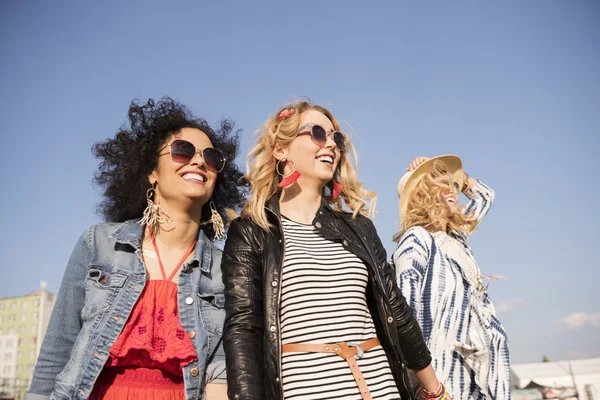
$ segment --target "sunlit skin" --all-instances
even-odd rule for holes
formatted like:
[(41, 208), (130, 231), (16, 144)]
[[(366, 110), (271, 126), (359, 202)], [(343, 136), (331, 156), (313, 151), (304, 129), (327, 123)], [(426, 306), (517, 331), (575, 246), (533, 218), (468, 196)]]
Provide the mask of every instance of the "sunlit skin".
[[(302, 174), (297, 183), (304, 188), (312, 187), (317, 189), (326, 185), (333, 177), (335, 171), (339, 163), (341, 155), (332, 138), (328, 136), (325, 146), (320, 147), (312, 141), (309, 131), (311, 125), (319, 125), (324, 128), (326, 132), (334, 132), (334, 127), (331, 121), (323, 114), (315, 110), (309, 110), (301, 114), (301, 118), (300, 127), (305, 127), (286, 149), (280, 149), (279, 155), (279, 159), (284, 157), (293, 160), (295, 168)], [(286, 163), (284, 170), (285, 175), (290, 174), (294, 165), (291, 163)], [(329, 161), (326, 157), (330, 157)]]
[(162, 148), (158, 158), (158, 166), (149, 176), (150, 182), (158, 182), (157, 192), (161, 200), (161, 206), (167, 210), (179, 208), (199, 212), (204, 204), (211, 198), (217, 177), (216, 172), (210, 171), (207, 167), (201, 155), (197, 153), (188, 164), (184, 164), (173, 161), (169, 151), (168, 145), (178, 139), (186, 140), (191, 143), (200, 151), (208, 147), (213, 147), (211, 142), (207, 135), (197, 128), (184, 128), (178, 133), (170, 137)]
[[(188, 163), (184, 164), (173, 161), (167, 145), (178, 139), (190, 141), (200, 153), (204, 148), (213, 147), (211, 142), (207, 135), (197, 128), (183, 128), (180, 132), (170, 137), (161, 148), (158, 159), (158, 166), (148, 177), (150, 183), (158, 182), (156, 192), (161, 206), (171, 218), (172, 222), (161, 225), (161, 229), (156, 236), (157, 245), (167, 275), (169, 275), (187, 249), (197, 237), (198, 233), (202, 207), (210, 200), (217, 180), (217, 173), (208, 169), (201, 154), (197, 153)], [(206, 384), (207, 399), (227, 399), (227, 384)], [(144, 260), (147, 272), (147, 279), (162, 279), (162, 275), (158, 261), (145, 256)], [(153, 246), (147, 234), (144, 236), (143, 248), (153, 251)], [(178, 274), (176, 274), (172, 281), (178, 283)], [(193, 256), (192, 252), (185, 262), (189, 262)]]
[(458, 187), (458, 183), (454, 182), (453, 184), (454, 190), (449, 192), (442, 193), (442, 199), (447, 207), (446, 210), (446, 215), (445, 213), (446, 218), (450, 218), (457, 213), (459, 208), (458, 197), (460, 193), (460, 189)]
[[(208, 136), (198, 129), (190, 128), (184, 128), (178, 133), (170, 137), (160, 149), (157, 168), (149, 174), (148, 178), (151, 184), (157, 182), (155, 199), (169, 216), (171, 221), (167, 223), (161, 224), (161, 228), (156, 234), (156, 242), (168, 277), (185, 252), (196, 238), (200, 227), (201, 209), (211, 198), (217, 176), (215, 172), (209, 171), (201, 155), (197, 154), (186, 164), (173, 161), (169, 151), (168, 144), (177, 139), (186, 140), (194, 144), (198, 150), (213, 146)], [(145, 258), (148, 279), (162, 279), (162, 275), (158, 261), (150, 258)], [(145, 235), (143, 245), (144, 249), (154, 250), (149, 235)], [(178, 283), (178, 273), (172, 281)], [(190, 261), (194, 254), (190, 254), (186, 261)]]
[[(300, 133), (286, 148), (278, 144), (274, 151), (275, 158), (285, 163), (283, 172), (286, 176), (292, 173), (294, 167), (301, 174), (299, 179), (293, 184), (283, 189), (280, 204), (281, 212), (289, 218), (298, 222), (310, 224), (320, 206), (323, 190), (326, 184), (333, 179), (336, 170), (340, 162), (341, 154), (331, 136), (328, 135), (327, 141), (322, 148), (312, 141), (310, 134), (303, 134), (311, 129), (307, 128)], [(301, 126), (316, 124), (322, 127), (328, 132), (334, 132), (333, 123), (321, 112), (314, 110), (309, 110), (301, 114)], [(288, 162), (284, 160), (291, 160), (294, 162)]]

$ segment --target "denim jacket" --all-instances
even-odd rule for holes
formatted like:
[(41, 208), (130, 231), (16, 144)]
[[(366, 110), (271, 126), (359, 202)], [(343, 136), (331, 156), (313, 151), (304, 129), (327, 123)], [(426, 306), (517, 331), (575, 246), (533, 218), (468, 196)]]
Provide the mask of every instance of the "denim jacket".
[[(146, 282), (146, 273), (141, 254), (142, 227), (134, 220), (121, 223), (104, 223), (93, 225), (81, 236), (69, 260), (37, 362), (30, 390), (25, 396), (24, 400), (61, 399), (87, 399), (109, 355), (109, 350), (120, 334)], [(224, 354), (221, 341), (223, 321), (225, 317), (223, 287), (220, 267), (222, 254), (200, 230), (195, 252), (192, 261), (183, 265), (180, 273), (178, 287), (178, 307), (182, 326), (188, 332), (194, 331), (193, 340), (198, 360), (183, 368), (183, 374), (186, 399), (204, 399), (205, 386), (207, 382), (226, 383)]]

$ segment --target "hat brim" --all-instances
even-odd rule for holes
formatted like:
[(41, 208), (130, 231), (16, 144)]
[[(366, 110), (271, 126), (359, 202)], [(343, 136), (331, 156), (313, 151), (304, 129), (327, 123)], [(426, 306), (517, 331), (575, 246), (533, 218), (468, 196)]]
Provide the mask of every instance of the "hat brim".
[(402, 222), (406, 214), (410, 198), (417, 186), (423, 176), (430, 171), (433, 165), (436, 160), (441, 161), (446, 165), (452, 181), (455, 182), (462, 188), (464, 181), (464, 175), (462, 167), (462, 162), (461, 158), (455, 155), (441, 155), (430, 159), (420, 165), (412, 171), (406, 173), (411, 175), (405, 180), (404, 185), (400, 186), (403, 180), (403, 179), (400, 180), (398, 189), (399, 201), (399, 215)]

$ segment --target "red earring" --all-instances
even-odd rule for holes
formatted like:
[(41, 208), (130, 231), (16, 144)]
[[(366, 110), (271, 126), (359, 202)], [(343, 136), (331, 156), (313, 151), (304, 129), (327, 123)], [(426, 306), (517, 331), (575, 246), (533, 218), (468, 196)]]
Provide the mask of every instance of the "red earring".
[(332, 194), (331, 196), (332, 200), (336, 200), (342, 192), (343, 191), (343, 187), (342, 184), (336, 181), (334, 181), (333, 185)]
[[(290, 159), (284, 158), (277, 161), (276, 167), (276, 171), (282, 178), (282, 179), (278, 186), (281, 188), (284, 188), (296, 182), (301, 175), (300, 172), (295, 169), (295, 163)], [(291, 162), (292, 164), (293, 171), (287, 176), (280, 172), (279, 166), (282, 161)]]

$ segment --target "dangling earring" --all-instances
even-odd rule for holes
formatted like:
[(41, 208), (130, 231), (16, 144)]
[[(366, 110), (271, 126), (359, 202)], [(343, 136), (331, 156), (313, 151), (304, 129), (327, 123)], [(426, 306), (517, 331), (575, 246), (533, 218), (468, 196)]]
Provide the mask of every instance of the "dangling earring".
[(210, 220), (206, 222), (200, 223), (200, 225), (204, 225), (211, 224), (213, 225), (213, 230), (215, 234), (215, 238), (219, 241), (223, 239), (225, 231), (223, 219), (218, 212), (215, 205), (213, 201), (210, 202), (211, 216)]
[(332, 201), (336, 200), (342, 192), (343, 191), (343, 187), (342, 184), (336, 181), (333, 181), (333, 185), (331, 197)]
[(169, 215), (162, 208), (159, 203), (158, 197), (156, 200), (156, 204), (153, 200), (156, 196), (157, 198), (156, 192), (157, 182), (154, 182), (151, 187), (147, 191), (146, 195), (147, 199), (147, 206), (143, 213), (143, 217), (138, 223), (142, 225), (148, 226), (153, 232), (157, 231), (160, 224), (167, 223), (172, 221)]
[[(299, 171), (296, 170), (294, 161), (290, 159), (284, 158), (277, 161), (276, 166), (276, 171), (282, 178), (282, 179), (278, 186), (281, 188), (284, 188), (296, 182), (301, 175)], [(287, 177), (280, 171), (279, 166), (282, 161), (291, 162), (293, 170)]]

